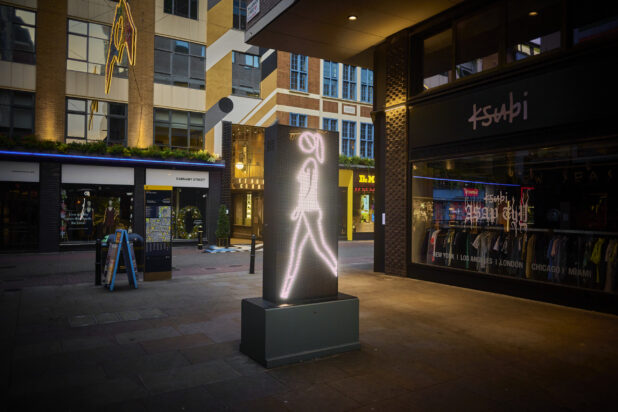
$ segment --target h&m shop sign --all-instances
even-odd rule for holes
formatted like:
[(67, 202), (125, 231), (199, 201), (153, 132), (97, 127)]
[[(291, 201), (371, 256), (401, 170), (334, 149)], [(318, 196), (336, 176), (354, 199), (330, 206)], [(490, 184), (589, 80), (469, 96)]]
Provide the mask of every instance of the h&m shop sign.
[(511, 81), (503, 81), (491, 87), (482, 86), (420, 102), (410, 107), (409, 118), (410, 147), (417, 148), (458, 142), (463, 140), (494, 136), (585, 121), (591, 122), (611, 115), (612, 105), (607, 105), (607, 101), (612, 101), (612, 91), (618, 90), (618, 81), (615, 76), (610, 78), (604, 74), (603, 64), (588, 60), (585, 64), (577, 63), (535, 75), (519, 76)]

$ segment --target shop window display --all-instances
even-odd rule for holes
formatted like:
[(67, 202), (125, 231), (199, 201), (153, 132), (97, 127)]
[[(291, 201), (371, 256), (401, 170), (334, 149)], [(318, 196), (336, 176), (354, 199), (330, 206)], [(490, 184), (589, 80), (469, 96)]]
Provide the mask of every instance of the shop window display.
[(374, 197), (373, 193), (364, 193), (354, 193), (354, 205), (353, 220), (355, 232), (361, 233), (374, 231)]
[(610, 140), (453, 159), (412, 163), (412, 262), (594, 289), (613, 293), (617, 292), (616, 257), (618, 249), (618, 185), (615, 179), (618, 172), (618, 142)]
[(129, 186), (69, 185), (62, 185), (61, 194), (60, 233), (61, 242), (74, 242), (91, 241), (114, 233), (116, 229), (126, 229), (131, 233), (133, 224), (133, 187)]
[(207, 189), (191, 188), (174, 188), (173, 195), (173, 235), (174, 239), (197, 239), (200, 230), (204, 230), (205, 225), (207, 193)]

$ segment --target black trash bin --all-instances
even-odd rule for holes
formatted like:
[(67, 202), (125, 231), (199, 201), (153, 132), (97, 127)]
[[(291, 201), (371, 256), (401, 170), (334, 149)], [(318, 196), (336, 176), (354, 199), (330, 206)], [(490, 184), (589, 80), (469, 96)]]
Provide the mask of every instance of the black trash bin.
[(129, 233), (129, 239), (133, 246), (137, 263), (137, 267), (136, 271), (140, 272), (144, 271), (145, 260), (144, 247), (144, 241), (143, 237), (138, 234), (134, 233)]

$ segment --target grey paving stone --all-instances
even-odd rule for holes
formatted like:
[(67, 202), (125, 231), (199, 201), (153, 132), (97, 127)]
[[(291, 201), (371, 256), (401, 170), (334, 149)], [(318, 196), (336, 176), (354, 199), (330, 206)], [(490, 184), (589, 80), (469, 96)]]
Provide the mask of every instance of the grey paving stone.
[(141, 344), (147, 353), (155, 353), (201, 346), (212, 344), (212, 340), (203, 334), (194, 334), (190, 335), (183, 335), (174, 337), (152, 340), (141, 342)]
[(147, 355), (125, 359), (111, 359), (102, 364), (108, 376), (112, 378), (123, 376), (129, 376), (160, 371), (169, 369), (173, 370), (191, 364), (179, 352), (167, 352), (163, 353)]
[(30, 357), (35, 357), (39, 356), (48, 355), (61, 352), (62, 348), (62, 344), (61, 341), (55, 340), (54, 341), (44, 342), (25, 345), (16, 346), (13, 353), (13, 357), (16, 359), (20, 359)]
[(216, 343), (208, 345), (180, 350), (181, 352), (191, 363), (199, 363), (217, 359), (221, 359), (239, 354), (239, 341), (234, 341), (232, 342)]
[(106, 337), (93, 336), (93, 337), (78, 338), (72, 339), (66, 339), (62, 341), (62, 352), (71, 352), (88, 349), (99, 348), (105, 346), (115, 345), (114, 343), (110, 338)]
[(203, 387), (199, 387), (183, 390), (167, 392), (148, 397), (145, 401), (147, 409), (151, 411), (194, 411), (198, 412), (207, 411), (221, 411), (230, 409), (224, 403), (216, 399)]
[(140, 375), (141, 379), (149, 390), (154, 393), (170, 391), (191, 388), (237, 377), (240, 375), (222, 360), (215, 360), (213, 361), (196, 364), (185, 367), (153, 373), (145, 373)]
[(140, 320), (141, 318), (141, 314), (137, 311), (123, 311), (118, 313), (119, 317), (124, 321), (131, 321)]
[(118, 313), (110, 312), (108, 313), (104, 313), (96, 314), (95, 317), (98, 324), (104, 324), (118, 322), (122, 320)]
[(269, 375), (264, 373), (247, 376), (242, 376), (227, 380), (206, 385), (206, 389), (216, 398), (225, 401), (251, 400), (282, 393), (288, 390), (285, 386)]
[(116, 335), (116, 340), (121, 344), (134, 343), (141, 342), (149, 340), (173, 337), (181, 334), (172, 327), (168, 326), (166, 327), (138, 330), (137, 331), (121, 333)]
[(355, 409), (361, 406), (358, 402), (348, 397), (340, 392), (325, 384), (317, 384), (306, 389), (288, 392), (275, 395), (275, 398), (281, 401), (289, 410), (302, 412), (309, 411), (313, 412), (326, 411), (343, 411)]
[(69, 323), (71, 327), (82, 327), (94, 325), (96, 324), (96, 320), (94, 316), (90, 315), (78, 315), (69, 318)]
[(145, 319), (149, 319), (162, 318), (166, 316), (166, 314), (159, 309), (157, 308), (146, 308), (142, 309), (138, 309), (137, 311), (141, 317), (141, 318)]
[(407, 394), (409, 391), (404, 388), (395, 381), (386, 379), (378, 373), (350, 377), (328, 383), (331, 387), (362, 404), (371, 403)]

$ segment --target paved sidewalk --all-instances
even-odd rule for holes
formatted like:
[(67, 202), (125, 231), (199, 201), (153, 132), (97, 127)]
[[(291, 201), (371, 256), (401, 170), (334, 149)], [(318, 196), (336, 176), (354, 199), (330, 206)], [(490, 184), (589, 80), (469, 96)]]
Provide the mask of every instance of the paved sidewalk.
[(618, 402), (618, 317), (415, 280), (377, 274), (347, 266), (340, 277), (340, 291), (360, 297), (361, 350), (295, 365), (266, 370), (238, 352), (241, 298), (260, 295), (262, 274), (230, 273), (179, 276), (170, 281), (141, 283), (138, 290), (129, 289), (121, 274), (114, 292), (87, 284), (33, 287), (3, 292), (0, 298), (3, 389), (10, 410), (108, 410), (112, 411), (171, 410), (315, 411), (374, 410), (614, 410)]

